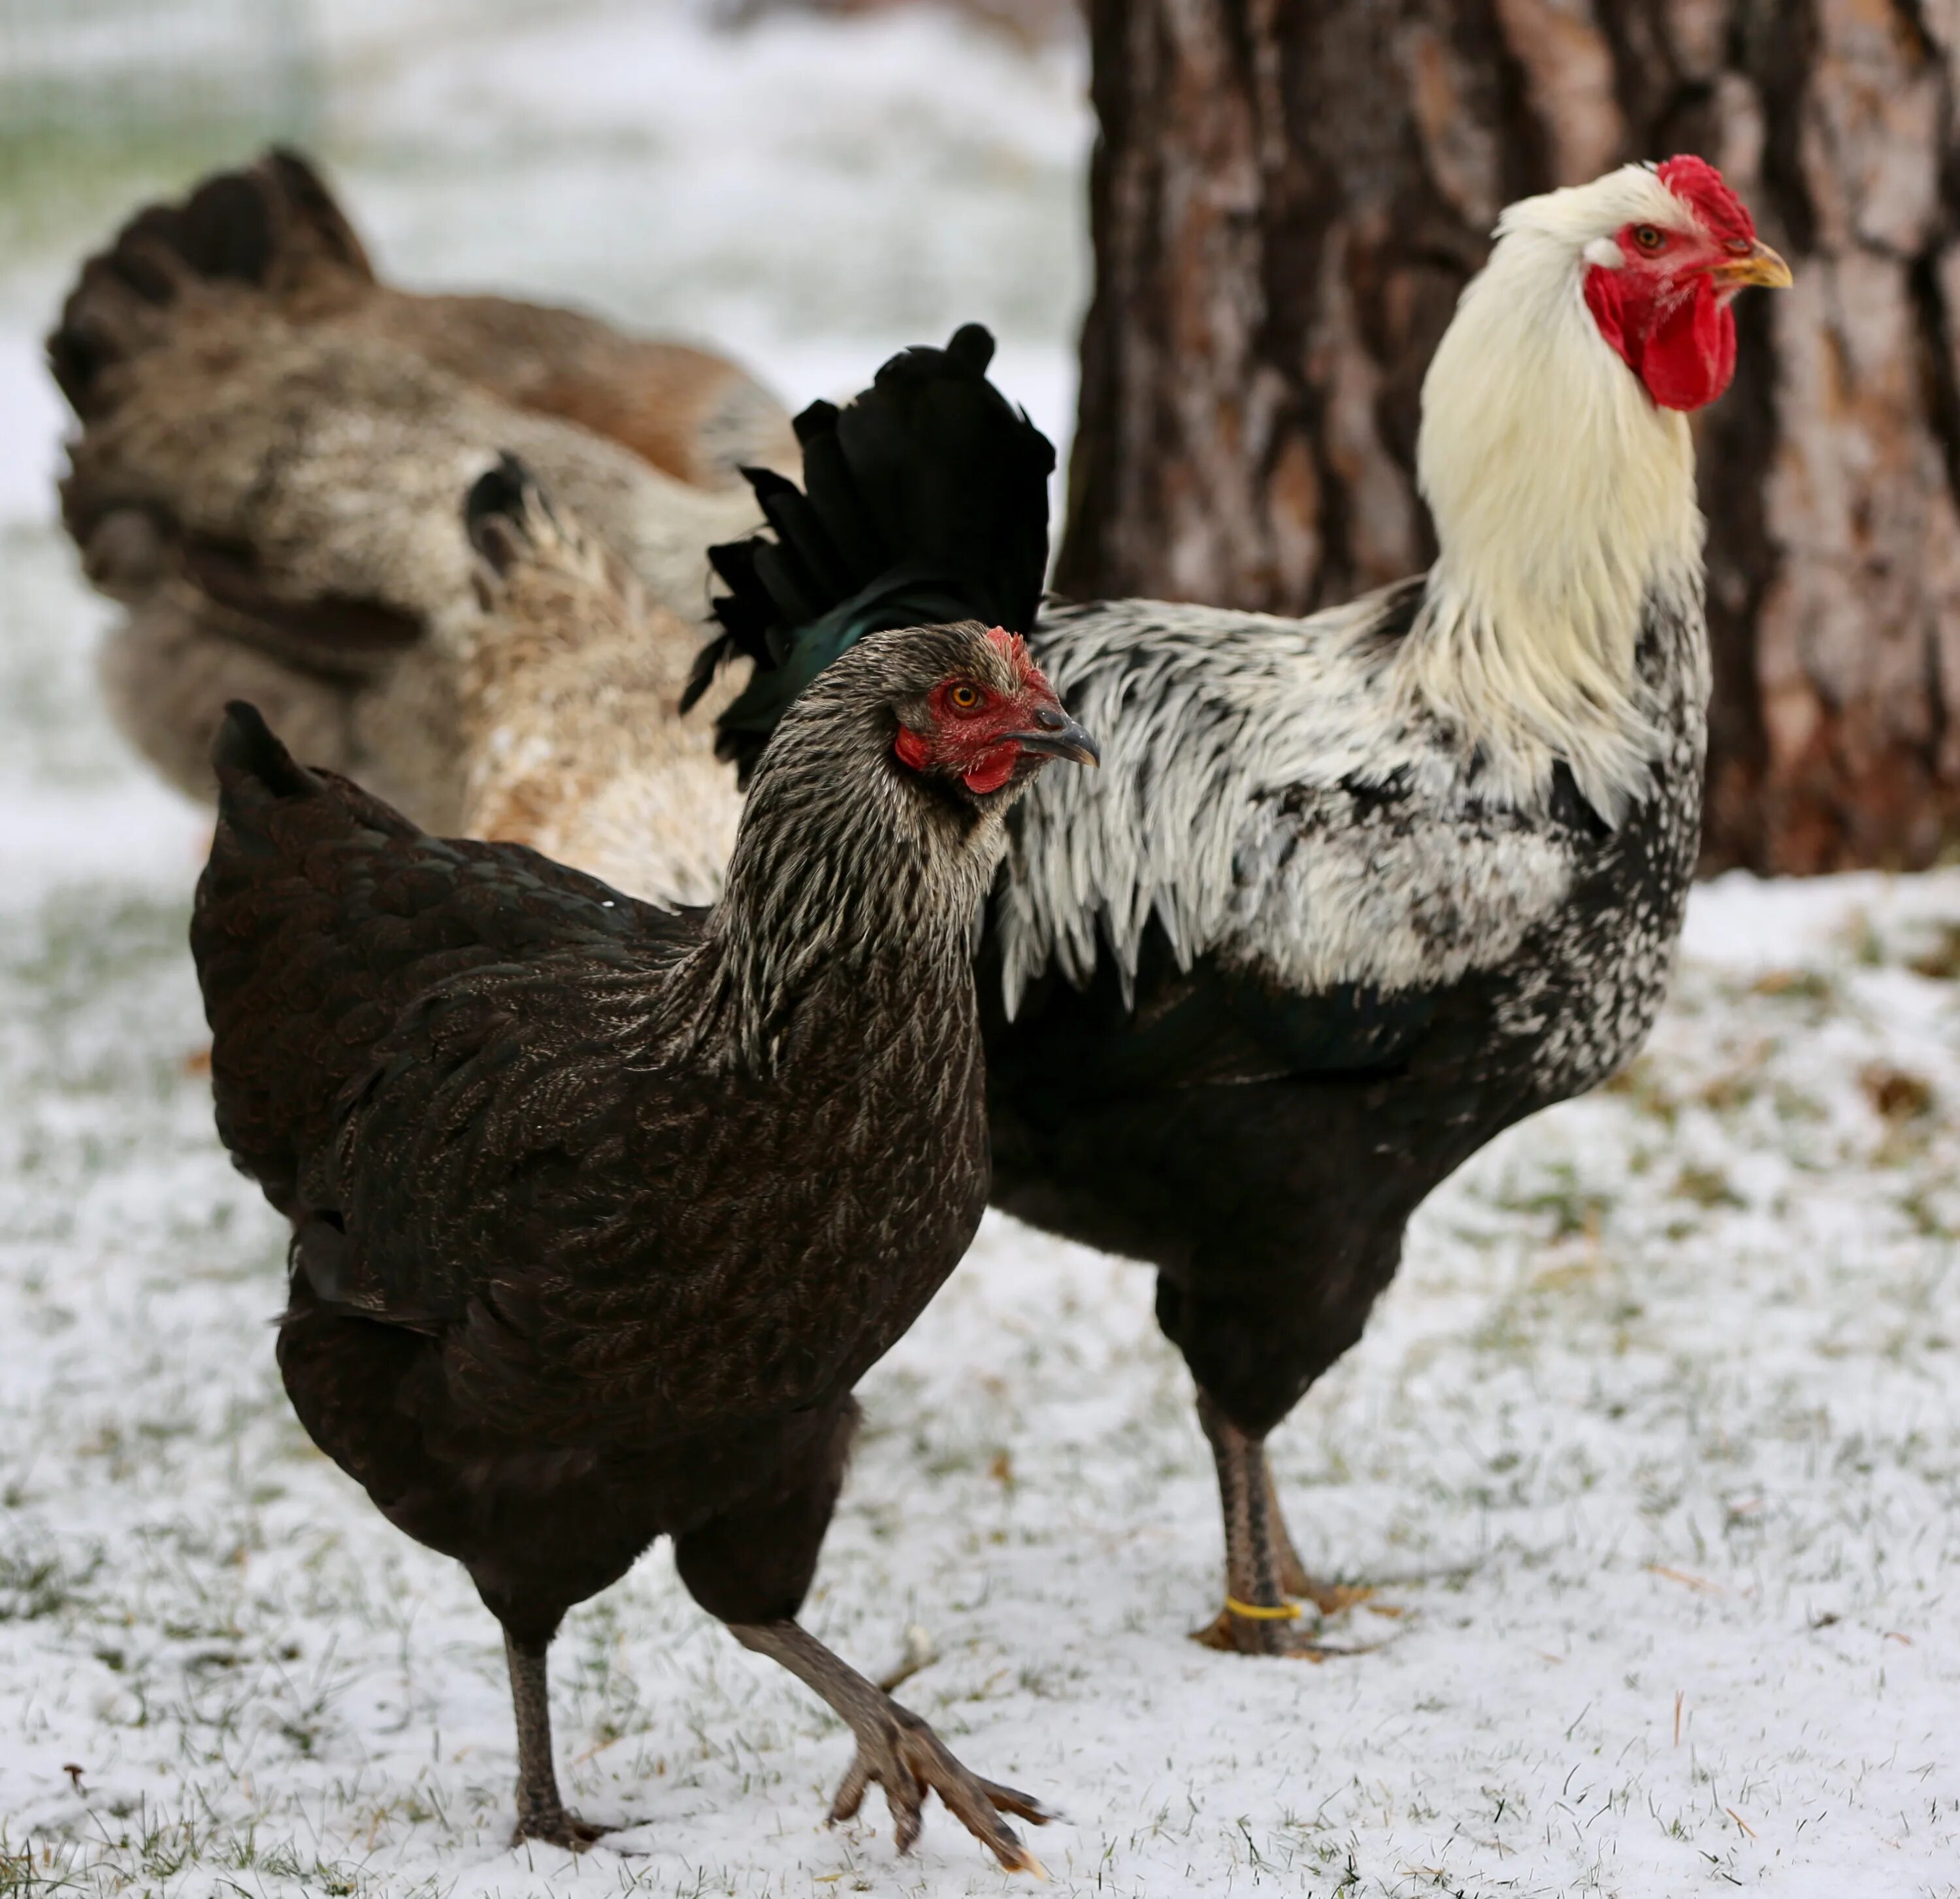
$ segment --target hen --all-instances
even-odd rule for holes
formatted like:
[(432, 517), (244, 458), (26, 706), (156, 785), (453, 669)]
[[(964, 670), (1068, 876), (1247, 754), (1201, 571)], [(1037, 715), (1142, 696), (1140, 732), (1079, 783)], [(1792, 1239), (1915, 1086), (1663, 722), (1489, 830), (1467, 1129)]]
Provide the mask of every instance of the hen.
[(212, 177), (181, 204), (148, 207), (84, 267), (48, 346), (51, 368), (82, 424), (62, 490), (63, 516), (91, 581), (129, 609), (102, 658), (103, 687), (119, 725), (166, 778), (208, 798), (210, 738), (228, 698), (251, 698), (310, 756), (362, 776), (425, 824), (460, 828), (457, 679), (444, 629), (469, 604), (469, 562), (454, 496), (502, 450), (517, 451), (632, 569), (660, 608), (676, 657), (691, 660), (707, 607), (706, 543), (756, 523), (753, 502), (732, 479), (737, 462), (796, 467), (795, 444), (779, 406), (741, 371), (701, 351), (622, 336), (591, 317), (489, 297), (413, 296), (376, 282), (358, 239), (313, 170), (293, 154), (273, 152), (247, 170)]
[(1511, 206), (1426, 378), (1418, 467), (1441, 550), (1429, 573), (1303, 620), (1139, 600), (1033, 609), (1040, 581), (1046, 443), (984, 382), (984, 332), (890, 365), (858, 405), (801, 417), (807, 490), (758, 479), (775, 538), (717, 552), (731, 593), (698, 680), (730, 653), (752, 658), (758, 671), (721, 722), (725, 753), (751, 759), (789, 691), (865, 630), (908, 618), (922, 588), (947, 617), (998, 601), (1076, 712), (1112, 736), (1095, 780), (1042, 784), (1021, 808), (982, 946), (995, 1203), (1042, 1227), (1155, 1265), (1158, 1321), (1186, 1359), (1217, 1464), (1225, 1521), (1225, 1606), (1202, 1639), (1249, 1653), (1318, 1652), (1291, 1596), (1344, 1599), (1306, 1573), (1278, 1512), (1265, 1439), (1360, 1333), (1398, 1264), (1407, 1221), (1433, 1187), (1504, 1127), (1613, 1074), (1644, 1039), (1661, 1002), (1696, 853), (1709, 687), (1693, 453), (1685, 413), (1719, 397), (1734, 368), (1733, 295), (1790, 276), (1713, 167), (1684, 157)]
[[(844, 1816), (881, 1783), (907, 1846), (930, 1788), (1010, 1868), (1034, 1863), (996, 1810), (1044, 1818), (1035, 1801), (969, 1775), (924, 1725), (826, 1650), (795, 1621), (838, 1491), (856, 1413), (852, 1385), (907, 1328), (965, 1251), (985, 1203), (988, 1165), (969, 929), (1005, 846), (1004, 814), (1045, 758), (1094, 757), (1017, 640), (971, 623), (862, 641), (791, 708), (756, 766), (722, 898), (710, 912), (661, 913), (519, 846), (435, 840), (341, 777), (298, 766), (250, 706), (231, 707), (215, 746), (220, 819), (191, 938), (212, 1030), (217, 1122), (231, 1154), (291, 1222), (290, 1293), (277, 1348), (285, 1387), (306, 1429), (400, 1529), (462, 1562), (504, 1631), (517, 1723), (518, 1834), (578, 1848), (600, 1832), (563, 1808), (551, 1760), (545, 1658), (565, 1611), (619, 1578), (655, 1536), (670, 1534), (686, 1587), (748, 1647), (777, 1658), (826, 1700), (858, 1738), (835, 1811)], [(473, 535), (505, 586), (532, 557), (529, 527), (544, 510), (508, 468), (473, 496)]]

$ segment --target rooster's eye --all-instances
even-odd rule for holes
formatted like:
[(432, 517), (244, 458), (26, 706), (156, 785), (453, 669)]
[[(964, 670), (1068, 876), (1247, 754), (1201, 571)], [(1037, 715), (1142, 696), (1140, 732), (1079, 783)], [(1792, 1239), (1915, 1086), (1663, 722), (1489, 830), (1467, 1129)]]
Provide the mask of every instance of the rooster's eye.
[(948, 693), (948, 702), (954, 710), (963, 712), (969, 712), (977, 709), (982, 702), (982, 694), (978, 688), (969, 683), (962, 682), (953, 685)]
[(1657, 228), (1647, 224), (1634, 227), (1634, 237), (1640, 250), (1651, 253), (1660, 250), (1666, 241), (1665, 234)]

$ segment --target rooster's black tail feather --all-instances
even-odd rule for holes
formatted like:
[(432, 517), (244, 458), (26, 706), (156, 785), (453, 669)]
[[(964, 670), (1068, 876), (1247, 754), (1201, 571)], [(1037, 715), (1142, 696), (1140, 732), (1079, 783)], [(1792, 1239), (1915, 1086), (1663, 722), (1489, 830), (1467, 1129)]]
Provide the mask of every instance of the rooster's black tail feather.
[(803, 489), (766, 470), (745, 470), (773, 534), (711, 549), (711, 561), (730, 592), (713, 603), (723, 632), (700, 655), (685, 703), (692, 704), (726, 661), (746, 655), (756, 665), (749, 684), (718, 722), (718, 750), (748, 774), (781, 714), (806, 683), (867, 632), (974, 618), (1021, 632), (1030, 629), (1039, 604), (1048, 547), (1047, 482), (1056, 460), (1052, 444), (985, 378), (994, 339), (982, 325), (966, 324), (940, 349), (916, 347), (890, 359), (870, 387), (842, 409), (825, 401), (811, 405), (795, 421), (803, 454)]

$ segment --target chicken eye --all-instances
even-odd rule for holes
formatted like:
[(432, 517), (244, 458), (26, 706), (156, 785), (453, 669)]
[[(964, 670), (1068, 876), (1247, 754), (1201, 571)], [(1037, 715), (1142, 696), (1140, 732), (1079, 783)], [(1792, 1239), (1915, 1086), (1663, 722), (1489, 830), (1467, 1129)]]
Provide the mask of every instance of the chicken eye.
[(1633, 234), (1637, 244), (1642, 250), (1652, 253), (1662, 249), (1666, 241), (1665, 235), (1660, 229), (1650, 225), (1641, 225), (1635, 227)]
[(981, 703), (982, 696), (979, 690), (971, 683), (960, 682), (953, 684), (947, 694), (948, 703), (954, 710), (962, 712), (970, 712), (978, 709)]

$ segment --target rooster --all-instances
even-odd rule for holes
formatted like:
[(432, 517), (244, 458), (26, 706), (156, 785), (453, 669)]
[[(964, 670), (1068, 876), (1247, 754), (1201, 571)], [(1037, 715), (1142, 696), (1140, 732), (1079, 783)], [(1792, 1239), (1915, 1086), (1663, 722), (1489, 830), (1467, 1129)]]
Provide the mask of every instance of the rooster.
[[(180, 203), (146, 207), (83, 269), (47, 345), (51, 370), (82, 425), (62, 492), (62, 515), (92, 582), (129, 609), (102, 658), (102, 680), (113, 715), (136, 747), (174, 784), (208, 798), (210, 738), (228, 698), (253, 699), (308, 756), (358, 775), (431, 827), (461, 827), (456, 672), (442, 635), (448, 615), (468, 608), (469, 561), (453, 497), (503, 449), (515, 450), (612, 548), (670, 614), (673, 655), (684, 666), (697, 647), (707, 597), (706, 543), (755, 524), (737, 464), (797, 467), (795, 441), (776, 401), (734, 365), (695, 349), (626, 337), (586, 315), (489, 297), (409, 295), (377, 282), (358, 237), (315, 171), (295, 154), (275, 151), (247, 170), (214, 175)], [(713, 892), (686, 884), (644, 894), (699, 901)]]
[[(908, 1847), (930, 1789), (1010, 1869), (1035, 1864), (1000, 1812), (1045, 1818), (1033, 1799), (972, 1776), (923, 1723), (828, 1651), (795, 1621), (836, 1496), (857, 1412), (851, 1387), (913, 1321), (964, 1251), (985, 1206), (988, 1164), (970, 927), (1005, 847), (1004, 813), (1048, 758), (1095, 758), (1018, 639), (972, 623), (861, 641), (797, 702), (757, 763), (721, 900), (708, 913), (656, 910), (520, 846), (436, 840), (344, 779), (298, 766), (250, 706), (231, 706), (215, 744), (220, 821), (196, 905), (191, 941), (212, 1031), (216, 1119), (224, 1145), (291, 1225), (288, 1300), (277, 1348), (285, 1387), (306, 1429), (400, 1529), (463, 1563), (504, 1633), (518, 1734), (517, 1836), (581, 1849), (603, 1831), (565, 1808), (552, 1763), (546, 1655), (564, 1613), (619, 1578), (657, 1535), (671, 1535), (683, 1582), (745, 1646), (778, 1660), (830, 1703), (858, 1743), (834, 1811), (845, 1817), (880, 1783)], [(532, 559), (531, 526), (547, 510), (508, 467), (473, 492), (473, 536), (504, 585)]]
[(1330, 1610), (1346, 1598), (1306, 1572), (1281, 1518), (1264, 1448), (1268, 1435), (1350, 1346), (1397, 1268), (1409, 1216), (1438, 1183), (1505, 1126), (1609, 1077), (1640, 1045), (1661, 1003), (1697, 851), (1709, 679), (1689, 413), (1717, 399), (1733, 371), (1735, 295), (1790, 279), (1730, 187), (1705, 161), (1682, 157), (1518, 202), (1503, 213), (1487, 266), (1467, 288), (1425, 378), (1418, 471), (1440, 548), (1429, 572), (1303, 620), (1138, 600), (1049, 607), (1036, 619), (1047, 444), (986, 383), (984, 332), (891, 365), (858, 404), (800, 417), (807, 490), (757, 476), (775, 537), (717, 551), (730, 594), (696, 682), (738, 654), (757, 671), (721, 721), (724, 751), (746, 765), (791, 690), (865, 631), (914, 617), (917, 601), (1001, 603), (1077, 714), (1111, 737), (1095, 779), (1044, 782), (1021, 807), (982, 946), (995, 1203), (1038, 1226), (1156, 1266), (1157, 1319), (1187, 1361), (1217, 1470), (1225, 1522), (1225, 1604), (1201, 1639), (1255, 1655), (1324, 1653), (1296, 1597)]

